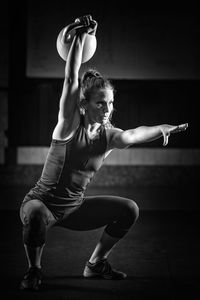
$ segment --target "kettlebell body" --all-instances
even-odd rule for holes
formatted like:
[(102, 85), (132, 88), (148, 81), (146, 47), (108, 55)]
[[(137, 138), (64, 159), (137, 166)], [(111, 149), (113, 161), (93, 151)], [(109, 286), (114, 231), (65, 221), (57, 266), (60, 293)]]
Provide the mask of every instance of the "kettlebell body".
[[(76, 25), (76, 29), (77, 29), (77, 25), (78, 24), (74, 23), (65, 27), (59, 32), (56, 43), (56, 46), (58, 53), (62, 59), (66, 61), (67, 59), (70, 48), (76, 32), (74, 28)], [(96, 36), (91, 34), (86, 34), (86, 36), (83, 48), (82, 59), (82, 63), (84, 63), (90, 60), (94, 54), (96, 50), (97, 44)]]

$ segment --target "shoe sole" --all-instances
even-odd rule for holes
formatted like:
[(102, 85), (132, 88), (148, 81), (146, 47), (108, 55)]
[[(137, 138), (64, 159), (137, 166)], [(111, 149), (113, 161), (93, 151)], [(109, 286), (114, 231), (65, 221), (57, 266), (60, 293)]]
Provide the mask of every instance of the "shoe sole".
[(126, 278), (128, 276), (121, 277), (116, 278), (118, 277), (113, 278), (111, 275), (110, 275), (95, 273), (90, 272), (86, 271), (84, 271), (83, 276), (86, 278), (95, 278), (110, 280), (122, 280)]

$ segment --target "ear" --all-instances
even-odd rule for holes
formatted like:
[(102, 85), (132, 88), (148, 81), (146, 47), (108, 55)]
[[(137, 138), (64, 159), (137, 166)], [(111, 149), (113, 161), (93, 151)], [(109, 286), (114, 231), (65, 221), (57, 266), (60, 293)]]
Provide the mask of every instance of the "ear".
[(80, 107), (85, 110), (87, 109), (87, 101), (84, 97), (82, 100), (81, 98)]
[(80, 103), (79, 107), (80, 105), (80, 113), (83, 115), (85, 115), (87, 108), (87, 102), (84, 98), (82, 99), (81, 99)]

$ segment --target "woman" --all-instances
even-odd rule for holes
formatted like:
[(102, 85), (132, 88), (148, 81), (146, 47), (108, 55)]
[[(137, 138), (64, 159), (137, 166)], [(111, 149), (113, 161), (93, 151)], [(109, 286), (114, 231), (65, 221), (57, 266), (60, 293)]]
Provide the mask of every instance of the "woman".
[(126, 274), (111, 268), (107, 259), (109, 254), (118, 241), (125, 236), (137, 219), (139, 209), (133, 200), (115, 196), (96, 196), (84, 197), (86, 188), (94, 175), (102, 164), (106, 156), (115, 148), (121, 149), (136, 144), (151, 141), (164, 136), (164, 145), (167, 145), (170, 134), (185, 130), (188, 124), (176, 126), (168, 125), (144, 126), (124, 131), (112, 126), (110, 121), (113, 111), (114, 89), (110, 81), (101, 76), (96, 70), (88, 70), (83, 76), (79, 85), (79, 70), (81, 66), (83, 45), (87, 34), (95, 34), (98, 25), (89, 14), (76, 20), (77, 26), (76, 33), (69, 51), (65, 69), (65, 76), (58, 114), (58, 122), (53, 132), (52, 141), (40, 179), (25, 197), (21, 205), (20, 214), (23, 225), (23, 240), (29, 267), (20, 285), (21, 289), (32, 289), (37, 290), (41, 282), (42, 275), (41, 270), (41, 258), (46, 238), (46, 233), (49, 228), (56, 225), (76, 230), (89, 230), (105, 226), (103, 233), (84, 269), (83, 276), (89, 278), (97, 277), (107, 279), (124, 279)]

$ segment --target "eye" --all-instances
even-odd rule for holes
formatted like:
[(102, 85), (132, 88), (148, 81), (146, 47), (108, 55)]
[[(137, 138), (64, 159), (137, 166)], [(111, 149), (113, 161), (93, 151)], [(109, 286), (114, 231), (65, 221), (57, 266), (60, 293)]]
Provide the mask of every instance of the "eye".
[(97, 108), (101, 108), (103, 104), (100, 102), (99, 102), (95, 105), (97, 105)]

